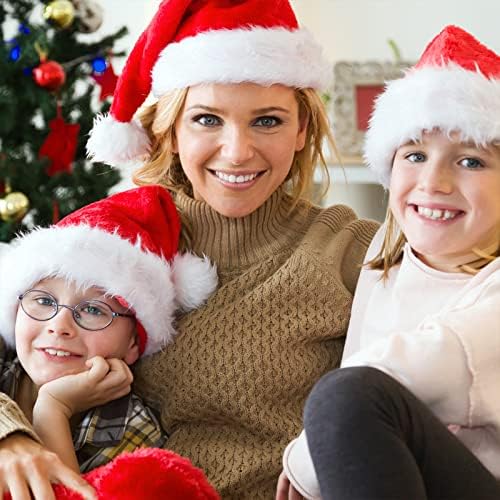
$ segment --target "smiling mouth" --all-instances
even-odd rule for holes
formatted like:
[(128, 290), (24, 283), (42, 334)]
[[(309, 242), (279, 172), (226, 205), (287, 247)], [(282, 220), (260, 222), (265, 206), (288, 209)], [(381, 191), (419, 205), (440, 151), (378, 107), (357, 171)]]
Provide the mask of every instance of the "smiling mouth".
[(61, 357), (80, 356), (73, 353), (66, 351), (58, 349), (52, 348), (42, 348), (41, 351), (52, 356)]
[(460, 210), (440, 209), (434, 209), (413, 204), (412, 206), (415, 211), (421, 216), (427, 219), (437, 221), (445, 221), (454, 219), (458, 216), (466, 213)]
[(264, 174), (265, 171), (257, 172), (246, 174), (230, 174), (220, 171), (212, 170), (211, 172), (219, 179), (227, 183), (234, 184), (241, 184), (253, 181), (254, 180)]

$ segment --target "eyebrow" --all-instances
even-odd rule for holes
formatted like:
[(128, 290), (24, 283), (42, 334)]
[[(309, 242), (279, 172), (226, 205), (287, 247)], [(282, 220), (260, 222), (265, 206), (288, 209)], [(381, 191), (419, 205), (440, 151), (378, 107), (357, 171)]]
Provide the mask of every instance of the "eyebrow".
[[(259, 108), (252, 111), (253, 115), (265, 114), (273, 112), (280, 112), (290, 114), (290, 110), (282, 107), (276, 106), (271, 106), (269, 107)], [(195, 109), (201, 109), (213, 113), (223, 113), (223, 110), (213, 107), (200, 104), (195, 104), (186, 109), (189, 111)]]

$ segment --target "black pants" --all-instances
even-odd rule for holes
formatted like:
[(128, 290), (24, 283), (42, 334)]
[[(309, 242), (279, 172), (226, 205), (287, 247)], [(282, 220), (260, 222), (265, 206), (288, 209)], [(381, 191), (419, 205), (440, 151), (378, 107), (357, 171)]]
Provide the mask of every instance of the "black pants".
[(499, 500), (500, 487), (495, 478), (463, 444), (440, 422), (422, 402), (394, 379), (374, 368), (361, 367), (336, 370), (327, 374), (317, 383), (307, 401), (305, 411), (305, 428), (311, 455), (318, 478), (323, 500)]

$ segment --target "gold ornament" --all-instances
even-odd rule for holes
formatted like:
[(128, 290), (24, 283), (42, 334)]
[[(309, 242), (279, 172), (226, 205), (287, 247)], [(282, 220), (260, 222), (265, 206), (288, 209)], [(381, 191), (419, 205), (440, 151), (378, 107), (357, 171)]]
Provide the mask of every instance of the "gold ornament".
[(63, 29), (68, 28), (73, 22), (75, 15), (75, 9), (72, 3), (68, 0), (54, 0), (45, 7), (43, 15), (46, 20), (57, 27)]
[(20, 192), (9, 192), (4, 198), (0, 198), (0, 218), (5, 222), (13, 222), (20, 221), (25, 216), (29, 209), (29, 200), (26, 195)]

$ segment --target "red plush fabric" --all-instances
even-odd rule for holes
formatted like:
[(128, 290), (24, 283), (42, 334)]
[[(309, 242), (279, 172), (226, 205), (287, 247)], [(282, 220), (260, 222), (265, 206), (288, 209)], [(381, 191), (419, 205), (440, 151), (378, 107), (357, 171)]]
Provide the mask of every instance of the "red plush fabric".
[(149, 25), (140, 37), (131, 52), (117, 85), (110, 113), (118, 122), (129, 122), (134, 114), (148, 95), (151, 88), (152, 70), (161, 52), (168, 44), (178, 42), (188, 37), (211, 30), (247, 28), (252, 27), (276, 28), (281, 27), (291, 30), (298, 29), (297, 20), (288, 0), (214, 0), (209, 2), (202, 0), (162, 0), (157, 13)]
[[(219, 495), (210, 484), (201, 470), (193, 466), (189, 460), (167, 450), (148, 448), (144, 448), (131, 453), (124, 453), (111, 462), (88, 473), (83, 476), (97, 491), (99, 500), (136, 500), (143, 499), (182, 500), (220, 500)], [(61, 485), (54, 485), (54, 491), (57, 500), (81, 500), (81, 496)], [(10, 500), (10, 495), (6, 495), (4, 500)]]
[(452, 62), (470, 71), (476, 71), (476, 67), (487, 77), (495, 79), (500, 77), (500, 57), (494, 52), (482, 44), (470, 34), (458, 26), (449, 25), (444, 29), (429, 43), (416, 66), (416, 67), (439, 66), (446, 65)]

